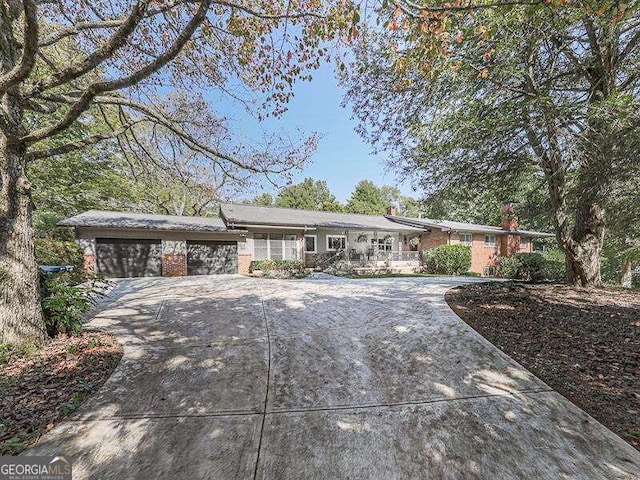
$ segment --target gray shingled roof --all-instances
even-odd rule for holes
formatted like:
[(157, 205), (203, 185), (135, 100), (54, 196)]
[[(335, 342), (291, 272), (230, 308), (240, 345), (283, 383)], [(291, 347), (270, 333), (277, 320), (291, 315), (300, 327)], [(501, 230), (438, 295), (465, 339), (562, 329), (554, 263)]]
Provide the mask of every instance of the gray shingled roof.
[(163, 215), (91, 210), (57, 223), (61, 226), (96, 228), (135, 229), (169, 230), (184, 231), (213, 232), (224, 232), (228, 231), (222, 219), (218, 217), (200, 217)]
[(422, 228), (439, 228), (444, 231), (456, 231), (495, 234), (516, 233), (523, 236), (540, 237), (553, 237), (555, 234), (525, 230), (518, 230), (512, 231), (506, 230), (501, 227), (462, 222), (458, 222), (443, 220), (438, 220), (423, 218), (413, 218), (397, 216), (390, 216), (385, 216), (390, 220), (415, 227)]
[(240, 226), (247, 225), (265, 225), (303, 227), (322, 227), (331, 228), (394, 231), (417, 231), (423, 229), (391, 221), (382, 215), (366, 215), (305, 210), (285, 208), (267, 207), (239, 204), (222, 204), (220, 210), (223, 217), (228, 225), (235, 224)]

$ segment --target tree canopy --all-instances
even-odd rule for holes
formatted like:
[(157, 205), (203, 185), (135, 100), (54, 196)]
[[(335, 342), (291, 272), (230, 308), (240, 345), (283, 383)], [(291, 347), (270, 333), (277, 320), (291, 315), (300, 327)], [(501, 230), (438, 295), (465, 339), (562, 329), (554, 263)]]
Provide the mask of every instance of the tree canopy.
[(525, 173), (546, 189), (545, 203), (550, 206), (558, 244), (567, 257), (568, 281), (599, 285), (606, 208), (617, 185), (638, 174), (640, 106), (638, 98), (640, 23), (639, 5), (635, 2), (591, 1), (569, 2), (471, 2), (465, 3), (411, 2), (399, 1), (383, 5), (379, 12), (382, 28), (371, 27), (359, 43), (353, 67), (345, 70), (349, 87), (347, 98), (360, 121), (359, 132), (379, 150), (387, 151), (392, 156), (391, 165), (430, 192), (457, 185), (488, 185), (496, 181), (512, 183)]
[[(188, 170), (179, 164), (179, 173), (218, 175), (241, 182), (260, 175), (273, 183), (303, 164), (316, 140), (267, 138), (254, 144), (236, 141), (243, 136), (231, 134), (226, 123), (200, 93), (205, 89), (236, 101), (259, 118), (284, 113), (295, 82), (310, 79), (310, 72), (329, 57), (328, 46), (356, 36), (359, 14), (352, 2), (341, 0), (321, 2), (188, 0), (110, 0), (93, 2), (16, 0), (0, 5), (0, 167), (0, 329), (0, 343), (41, 343), (45, 337), (33, 244), (32, 185), (27, 173), (33, 163), (113, 141), (129, 160), (133, 156), (146, 167), (163, 152), (193, 152)], [(172, 172), (165, 162), (170, 156), (142, 173), (154, 175)], [(164, 197), (163, 204), (180, 209), (189, 202)], [(202, 187), (198, 181), (177, 177), (189, 189)], [(172, 93), (188, 91), (179, 102)], [(88, 120), (98, 123), (83, 129)]]
[(362, 180), (356, 185), (354, 190), (348, 200), (346, 206), (346, 210), (351, 213), (367, 214), (372, 215), (380, 215), (385, 214), (388, 206), (387, 200), (380, 189), (372, 182), (368, 180)]
[(307, 177), (300, 183), (292, 185), (281, 190), (276, 197), (275, 202), (275, 206), (281, 207), (312, 210), (329, 211), (342, 211), (343, 207), (337, 200), (335, 196), (331, 193), (327, 185), (326, 181), (317, 180)]

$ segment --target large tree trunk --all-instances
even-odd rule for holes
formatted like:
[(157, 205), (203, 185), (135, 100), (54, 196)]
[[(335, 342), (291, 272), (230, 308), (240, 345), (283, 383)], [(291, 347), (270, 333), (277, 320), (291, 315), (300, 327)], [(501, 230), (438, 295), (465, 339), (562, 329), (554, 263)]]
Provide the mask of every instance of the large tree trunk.
[(571, 241), (563, 248), (566, 254), (567, 270), (567, 282), (572, 285), (591, 286), (598, 286), (602, 285), (600, 269), (601, 263), (600, 259), (604, 240), (605, 223), (604, 218), (604, 212), (600, 206), (595, 203), (583, 203), (576, 208), (576, 218)]
[(622, 268), (621, 285), (624, 288), (632, 288), (633, 280), (633, 263), (629, 260), (624, 260), (622, 264)]
[(34, 249), (34, 232), (32, 224), (32, 213), (31, 186), (25, 175), (25, 152), (23, 147), (12, 146), (4, 138), (0, 147), (0, 344), (5, 343), (20, 345), (38, 345), (44, 343), (47, 337), (40, 301), (39, 278)]

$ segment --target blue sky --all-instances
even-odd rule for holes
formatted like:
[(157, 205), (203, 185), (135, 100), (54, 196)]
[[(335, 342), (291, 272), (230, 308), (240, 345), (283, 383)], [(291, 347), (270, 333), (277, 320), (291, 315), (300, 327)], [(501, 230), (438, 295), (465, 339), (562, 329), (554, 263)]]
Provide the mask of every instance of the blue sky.
[[(232, 119), (231, 128), (240, 128), (245, 135), (259, 134), (261, 128), (270, 131), (293, 131), (298, 128), (307, 133), (318, 132), (322, 136), (317, 149), (312, 156), (310, 164), (300, 173), (296, 174), (295, 182), (309, 176), (319, 180), (325, 180), (333, 194), (341, 201), (346, 201), (356, 184), (363, 179), (371, 180), (378, 185), (396, 185), (407, 195), (415, 195), (408, 184), (399, 184), (394, 172), (386, 170), (384, 155), (373, 156), (369, 145), (355, 132), (356, 121), (351, 119), (351, 109), (341, 107), (343, 89), (338, 86), (334, 74), (333, 65), (325, 64), (317, 71), (313, 73), (313, 82), (300, 82), (294, 86), (295, 95), (288, 106), (289, 110), (279, 119), (269, 119), (259, 125), (242, 111), (240, 106), (229, 107), (225, 113)], [(263, 191), (274, 193), (274, 189), (266, 185)], [(246, 196), (252, 198), (259, 191)]]

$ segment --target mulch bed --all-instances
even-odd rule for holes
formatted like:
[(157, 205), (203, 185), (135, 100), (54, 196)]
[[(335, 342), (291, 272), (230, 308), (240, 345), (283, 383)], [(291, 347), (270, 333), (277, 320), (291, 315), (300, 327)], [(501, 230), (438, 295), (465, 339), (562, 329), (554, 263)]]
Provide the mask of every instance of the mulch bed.
[(447, 293), (446, 300), (455, 312), (474, 329), (549, 385), (640, 450), (640, 292), (612, 288), (588, 289), (557, 285), (530, 285), (510, 282), (478, 284), (454, 288)]
[(24, 352), (0, 352), (0, 455), (16, 455), (26, 448), (82, 404), (84, 400), (104, 383), (118, 364), (123, 353), (122, 348), (113, 336), (100, 332), (84, 332), (76, 337), (58, 336), (40, 350)]

